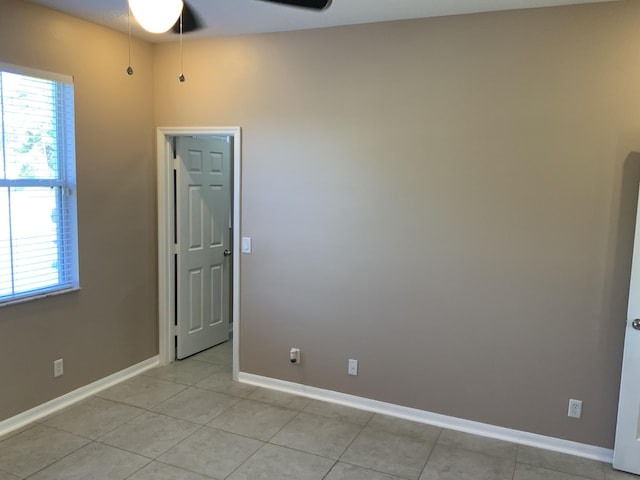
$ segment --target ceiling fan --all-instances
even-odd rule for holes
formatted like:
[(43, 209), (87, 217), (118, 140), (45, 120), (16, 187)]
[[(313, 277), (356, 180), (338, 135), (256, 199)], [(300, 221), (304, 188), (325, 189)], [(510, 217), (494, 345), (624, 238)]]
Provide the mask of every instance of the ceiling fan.
[[(203, 23), (200, 18), (188, 2), (184, 1), (182, 15), (171, 28), (170, 31), (177, 34), (193, 32), (203, 27)], [(312, 10), (321, 11), (327, 9), (331, 4), (333, 0), (260, 0), (267, 2)]]
[[(130, 19), (132, 14), (138, 20), (139, 24), (146, 30), (153, 33), (161, 33), (169, 31), (180, 35), (180, 59), (182, 72), (182, 42), (183, 34), (195, 31), (203, 27), (203, 23), (195, 11), (186, 0), (128, 0), (129, 8), (129, 65), (126, 72), (130, 77), (134, 72), (131, 62), (131, 30)], [(333, 0), (260, 0), (267, 2), (318, 11), (326, 10), (331, 4)], [(181, 73), (178, 78), (180, 82), (185, 82), (185, 75)]]
[[(128, 0), (129, 10), (144, 29), (152, 33), (161, 33), (169, 31), (180, 34), (192, 32), (202, 28), (203, 23), (193, 7), (185, 0)], [(312, 10), (320, 11), (329, 7), (333, 0), (260, 0), (272, 3)]]

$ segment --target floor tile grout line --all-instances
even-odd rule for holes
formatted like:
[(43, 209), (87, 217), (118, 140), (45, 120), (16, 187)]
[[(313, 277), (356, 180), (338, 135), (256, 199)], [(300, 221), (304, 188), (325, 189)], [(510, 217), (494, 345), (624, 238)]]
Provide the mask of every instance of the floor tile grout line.
[(422, 477), (432, 456), (434, 451), (439, 444), (439, 441), (445, 429), (444, 428), (440, 428), (440, 430), (436, 438), (432, 443), (432, 445), (428, 455), (418, 477), (418, 478)]
[[(174, 397), (189, 387), (188, 385), (180, 384), (181, 383), (171, 382), (166, 380), (162, 380), (163, 382), (171, 383), (178, 386), (184, 387), (179, 391), (160, 401), (151, 405), (146, 406), (138, 405), (131, 403), (127, 403), (123, 401), (114, 400), (107, 397), (101, 397), (97, 395), (100, 398), (113, 401), (134, 407), (140, 408), (149, 411), (150, 408), (153, 408), (170, 399)], [(161, 380), (154, 377), (146, 377), (149, 378), (153, 378), (156, 380)], [(131, 380), (140, 377), (133, 377)]]
[[(443, 443), (439, 443), (439, 440), (434, 443), (434, 447), (437, 446), (444, 448), (458, 450), (465, 452), (484, 456), (489, 457), (493, 459), (497, 459), (507, 461), (513, 461), (514, 463), (518, 463), (516, 459), (517, 455), (512, 458), (509, 458), (502, 456), (494, 454), (488, 453), (487, 452), (463, 447), (465, 446), (452, 445), (448, 445)], [(443, 432), (448, 429), (442, 428)]]
[[(166, 417), (191, 423), (196, 425), (203, 426), (207, 426), (214, 420), (221, 415), (225, 413), (242, 400), (236, 397), (230, 396), (235, 399), (237, 398), (237, 401), (236, 401), (217, 414), (205, 423), (200, 423), (180, 417), (163, 412), (155, 410), (149, 410), (149, 413), (153, 413), (159, 415), (166, 416)], [(155, 408), (165, 402), (161, 402), (161, 404), (158, 404)], [(214, 393), (219, 393), (217, 392), (211, 392)]]
[[(271, 442), (275, 436), (276, 436), (290, 424), (294, 419), (298, 417), (301, 412), (302, 411), (296, 411), (296, 414), (291, 417), (285, 424), (272, 435), (269, 438), (265, 443), (268, 443), (274, 445), (278, 445), (276, 444), (272, 444)], [(275, 405), (270, 405), (273, 406)]]
[(206, 428), (206, 425), (199, 425), (199, 428), (198, 428), (193, 432), (181, 440), (176, 443), (164, 452), (156, 457), (155, 460), (156, 460), (165, 454), (174, 449), (205, 428)]
[[(211, 420), (205, 426), (228, 433), (230, 433), (248, 438), (250, 438), (264, 442), (268, 442), (284, 428), (292, 420), (296, 417), (298, 412), (292, 418), (287, 421), (283, 427), (273, 434), (266, 440), (259, 438), (252, 437), (248, 435), (236, 432), (222, 428), (218, 426), (211, 425), (216, 419), (231, 410), (241, 402), (248, 399), (241, 399), (235, 403), (224, 411), (217, 415)], [(295, 410), (289, 409), (282, 407), (278, 407), (274, 405), (269, 404), (265, 404), (261, 402), (256, 402), (276, 408), (280, 408), (285, 410), (289, 410), (293, 412), (297, 412)]]
[(147, 375), (146, 374), (146, 378), (154, 379), (160, 381), (172, 383), (189, 388), (190, 387), (195, 387), (196, 384), (205, 379), (213, 375), (213, 374), (198, 380), (194, 383), (179, 381), (172, 379), (163, 378), (155, 376)]
[(76, 433), (67, 431), (61, 428), (44, 424), (41, 425), (41, 426), (59, 431), (60, 432), (74, 436), (87, 440), (88, 442), (92, 442), (96, 440), (97, 439), (92, 438)]
[(351, 466), (370, 471), (384, 475), (405, 480), (412, 480), (399, 474), (393, 474), (388, 472), (382, 471), (372, 467), (368, 466), (364, 466), (353, 463), (341, 459), (336, 463), (342, 463)]
[(136, 419), (140, 417), (145, 413), (148, 411), (144, 409), (141, 409), (142, 411), (138, 413), (133, 417), (109, 430), (101, 435), (94, 439), (92, 440), (97, 440), (114, 431), (119, 428)]
[[(364, 431), (366, 427), (369, 427), (369, 424), (377, 414), (373, 414), (365, 425), (362, 426), (360, 431), (341, 455), (338, 461), (350, 465), (394, 477), (401, 478), (406, 478), (399, 475), (392, 474), (369, 467), (365, 467), (342, 460), (345, 454), (351, 446)], [(436, 445), (436, 441), (428, 442), (432, 444), (430, 451), (418, 476), (420, 478)], [(381, 432), (387, 434), (391, 434), (400, 436), (414, 440), (416, 440), (416, 438), (409, 435), (399, 434), (377, 429), (371, 425), (370, 430)], [(443, 430), (441, 427), (437, 439), (441, 435)]]
[[(202, 473), (180, 466), (179, 467), (165, 461), (160, 460), (160, 456), (161, 457), (185, 442), (193, 436), (204, 429), (210, 429), (213, 427), (207, 427), (207, 425), (199, 425), (199, 428), (186, 437), (179, 441), (175, 444), (156, 457), (151, 460), (153, 461), (176, 468), (182, 469), (195, 474), (202, 475), (206, 477), (213, 478), (208, 475), (203, 475)], [(229, 433), (228, 431), (224, 433)], [(250, 438), (249, 436), (245, 438)]]
[[(137, 452), (131, 451), (119, 446), (109, 444), (102, 441), (96, 440), (92, 441), (92, 443), (94, 443), (102, 445), (111, 448), (119, 450), (123, 452), (141, 457), (150, 460), (148, 461), (153, 461), (158, 457), (153, 457)], [(158, 455), (159, 456), (163, 454)]]
[(329, 420), (343, 424), (347, 424), (351, 426), (356, 427), (362, 430), (363, 426), (346, 420), (327, 416), (301, 410), (296, 416), (297, 418), (301, 414), (306, 415), (320, 419), (325, 420)]
[[(26, 429), (21, 431), (17, 434), (3, 440), (0, 443), (1, 445), (5, 441), (27, 432), (39, 426), (41, 427), (48, 428), (80, 438), (88, 441), (86, 443), (60, 457), (36, 471), (24, 477), (25, 479), (30, 478), (39, 473), (43, 470), (59, 462), (59, 461), (93, 442), (93, 439), (92, 439), (71, 433), (68, 432), (55, 427), (51, 427), (42, 423), (33, 422), (32, 426)], [(19, 478), (23, 478), (15, 472), (5, 472)]]
[[(88, 442), (84, 444), (63, 456), (52, 462), (46, 466), (27, 476), (25, 480), (32, 478), (36, 475), (45, 470), (60, 462), (64, 459), (72, 455), (78, 451), (94, 443), (101, 443), (94, 440), (88, 439), (85, 437), (81, 437), (81, 438), (89, 440)], [(52, 426), (48, 428), (53, 428)], [(67, 431), (63, 433), (68, 433)], [(142, 458), (147, 458), (146, 456)], [(131, 452), (126, 452), (129, 453)]]
[(140, 468), (133, 472), (124, 479), (124, 480), (128, 480), (129, 479), (136, 474), (145, 468), (152, 463), (153, 463), (154, 460), (151, 460), (151, 461), (144, 465), (140, 467)]
[[(198, 385), (204, 381), (212, 377), (221, 373), (222, 372), (218, 372), (208, 376), (192, 385), (190, 387), (200, 390), (208, 391), (223, 394), (234, 397), (240, 398), (244, 398), (253, 392), (243, 395), (238, 395), (230, 393), (228, 390), (218, 390), (210, 388), (206, 388)], [(234, 382), (230, 379), (232, 383)]]
[[(575, 472), (570, 472), (553, 468), (549, 465), (544, 465), (522, 461), (516, 461), (516, 465), (526, 465), (534, 468), (541, 469), (565, 475), (569, 475), (575, 477), (580, 480), (596, 480), (591, 477), (579, 474)], [(603, 470), (603, 476), (598, 480), (603, 480), (606, 476), (606, 472)]]
[(373, 420), (377, 414), (374, 413), (369, 419), (365, 425), (361, 426), (361, 430), (354, 438), (340, 456), (338, 461), (358, 467), (363, 468), (387, 475), (398, 476), (373, 469), (369, 467), (364, 467), (342, 460), (345, 454), (351, 446), (364, 431), (368, 426), (371, 430), (386, 434), (396, 435), (421, 442), (431, 443), (431, 448), (422, 467), (418, 475), (418, 479), (422, 475), (430, 457), (434, 450), (438, 440), (444, 430), (443, 428), (439, 428), (438, 435), (434, 441), (427, 441), (402, 433), (389, 432), (383, 429), (378, 429), (375, 427), (369, 425)]
[(339, 460), (335, 460), (333, 464), (323, 476), (321, 480), (326, 480), (328, 476), (339, 462)]
[(327, 457), (327, 456), (305, 450), (300, 449), (292, 447), (292, 446), (273, 443), (269, 441), (264, 443), (276, 447), (285, 448), (294, 451), (323, 458), (328, 460), (335, 461), (340, 461), (341, 455), (337, 458)]
[(135, 408), (141, 411), (129, 419), (95, 438), (87, 437), (76, 432), (70, 431), (58, 426), (53, 426), (46, 423), (46, 421), (41, 423), (43, 425), (60, 430), (67, 433), (83, 437), (93, 441), (98, 439), (105, 435), (137, 418), (149, 410), (142, 407), (129, 404), (92, 395), (92, 396), (82, 400), (82, 401), (75, 403), (66, 408), (57, 415), (50, 417), (47, 421), (57, 418), (71, 409), (84, 403), (93, 398), (114, 403), (119, 405), (123, 405), (128, 407)]
[[(167, 401), (173, 398), (186, 390), (191, 387), (196, 388), (195, 384), (187, 384), (161, 378), (155, 377), (151, 375), (145, 375), (145, 372), (140, 374), (127, 380), (125, 383), (141, 376), (145, 376), (147, 378), (151, 378), (176, 385), (184, 388), (159, 402), (152, 405), (146, 406), (136, 405), (131, 403), (127, 403), (123, 401), (113, 400), (109, 398), (105, 397), (100, 397), (99, 394), (103, 392), (98, 392), (98, 394), (94, 395), (105, 400), (109, 400), (113, 402), (121, 403), (128, 406), (144, 409), (142, 410), (152, 411), (151, 408), (154, 408)], [(71, 408), (77, 404), (73, 404), (68, 407)], [(122, 385), (120, 384), (114, 385), (115, 386)], [(206, 390), (205, 388), (200, 390)], [(107, 389), (103, 391), (110, 390)], [(201, 381), (205, 379), (199, 380)]]
[(130, 423), (136, 419), (147, 413), (164, 416), (170, 418), (182, 420), (193, 424), (200, 425), (194, 422), (190, 422), (187, 420), (181, 419), (159, 412), (152, 410), (151, 409), (156, 407), (174, 397), (187, 389), (183, 389), (183, 390), (152, 406), (146, 407), (138, 406), (130, 404), (122, 403), (125, 405), (141, 409), (143, 411), (139, 414), (123, 423), (106, 433), (97, 438), (99, 439), (119, 428)]
[(215, 477), (195, 471), (189, 468), (182, 466), (179, 467), (177, 466), (158, 459), (154, 459), (152, 463), (154, 462), (160, 464), (174, 468), (183, 470), (188, 472), (191, 473), (205, 477), (208, 479), (217, 480)]
[(353, 444), (360, 436), (366, 427), (373, 417), (373, 414), (364, 426), (360, 426), (360, 430), (349, 443), (345, 449), (342, 452), (338, 458), (338, 461), (341, 461), (345, 454)]
[[(209, 372), (202, 378), (198, 380), (193, 384), (189, 383), (188, 385), (194, 385), (208, 377), (217, 373), (221, 373), (228, 369), (228, 365), (213, 363), (201, 362), (197, 360), (191, 360), (186, 363), (178, 364), (176, 362), (184, 362), (184, 360), (176, 360), (174, 363), (160, 367), (156, 367), (139, 374), (149, 378), (156, 378), (159, 380), (164, 380), (170, 382), (176, 382), (176, 380), (168, 379), (165, 377), (170, 377), (174, 378), (180, 376), (180, 372), (176, 370), (183, 367), (187, 368), (186, 366), (196, 362), (207, 369), (216, 369), (212, 372)], [(164, 372), (171, 372), (167, 374), (159, 371), (164, 369), (168, 369)]]
[[(572, 472), (568, 472), (563, 470), (559, 470), (548, 465), (544, 465), (527, 462), (518, 460), (516, 463), (516, 470), (519, 465), (547, 471), (566, 476), (574, 477), (577, 480), (596, 480), (591, 477), (579, 474), (574, 471)], [(606, 480), (606, 471), (603, 470), (603, 476), (598, 480)], [(515, 480), (515, 471), (514, 473), (514, 480)], [(640, 477), (636, 478), (640, 479)]]
[(512, 478), (512, 480), (515, 480), (516, 476), (517, 469), (518, 465), (518, 459), (520, 451), (521, 446), (520, 444), (516, 444), (516, 451), (514, 467)]
[(44, 425), (43, 423), (36, 421), (30, 423), (12, 431), (6, 434), (0, 441), (0, 445), (6, 441), (10, 439), (28, 431), (39, 425)]
[[(304, 409), (299, 412), (304, 414), (311, 415), (322, 418), (336, 421), (350, 424), (351, 425), (363, 428), (370, 420), (373, 415), (373, 413), (364, 425), (359, 423), (355, 423), (351, 421), (347, 420), (343, 418), (336, 418), (335, 416), (325, 415), (324, 414), (307, 411), (305, 410), (311, 405), (315, 402), (324, 402), (322, 401), (313, 399)], [(365, 412), (365, 410), (353, 409), (361, 412)], [(353, 408), (351, 407), (344, 407), (347, 408)], [(327, 401), (323, 403), (328, 403)]]
[[(147, 408), (142, 406), (136, 405), (119, 400), (114, 400), (109, 398), (103, 397), (102, 398), (99, 394), (95, 394), (90, 397), (91, 398), (96, 398), (101, 400), (105, 400), (111, 402), (121, 405), (125, 405), (125, 406), (137, 408), (143, 410), (147, 410)], [(74, 403), (67, 408), (70, 409), (79, 405), (81, 403)]]
[[(167, 451), (172, 449), (193, 435), (194, 435), (202, 429), (213, 430), (232, 435), (242, 437), (242, 438), (260, 442), (264, 444), (270, 443), (269, 442), (253, 437), (243, 434), (233, 432), (225, 430), (221, 428), (216, 427), (207, 425), (201, 425), (202, 427), (195, 431), (187, 437), (179, 442), (168, 450)], [(276, 445), (275, 443), (270, 445)]]
[[(70, 410), (88, 402), (93, 399), (105, 401), (117, 404), (144, 410), (144, 408), (130, 404), (120, 401), (110, 399), (99, 396), (100, 391), (96, 394), (93, 394), (85, 398), (78, 400), (56, 412), (41, 419), (36, 421), (32, 422), (32, 426), (38, 424), (49, 426), (47, 422), (59, 417), (66, 413)], [(105, 389), (105, 391), (109, 389)]]
[[(139, 452), (131, 450), (126, 449), (126, 448), (108, 443), (105, 440), (97, 439), (92, 441), (95, 443), (99, 443), (105, 446), (115, 448), (123, 451), (129, 453), (153, 460), (155, 460), (182, 442), (182, 439), (177, 443), (171, 446), (162, 452), (155, 456), (150, 456), (146, 454)], [(183, 439), (185, 440), (195, 433), (200, 429), (198, 428), (193, 432)]]
[[(248, 399), (248, 395), (249, 395), (253, 392), (247, 393), (249, 394), (241, 395), (228, 393), (228, 389), (227, 391), (220, 389), (214, 389), (202, 387), (195, 386), (193, 387), (202, 390), (217, 393), (223, 394), (242, 399)], [(265, 402), (260, 402), (263, 403)]]
[[(229, 474), (225, 479), (230, 477), (236, 471), (245, 463), (256, 454), (265, 447), (268, 446), (279, 448), (281, 448), (295, 452), (320, 458), (327, 460), (333, 461), (334, 465), (328, 470), (327, 475), (331, 470), (340, 460), (324, 456), (319, 454), (297, 449), (292, 447), (273, 443), (269, 442), (262, 442), (263, 444), (249, 457), (244, 461)], [(250, 439), (257, 440), (255, 438), (249, 437), (245, 437)]]
[(255, 450), (252, 454), (243, 461), (230, 472), (229, 475), (225, 476), (225, 480), (229, 478), (246, 463), (252, 458), (261, 450), (268, 444), (264, 441), (261, 446)]
[[(358, 412), (363, 412), (370, 413), (370, 417), (373, 416), (373, 412), (366, 410), (345, 405), (340, 404), (336, 404), (331, 402), (310, 397), (305, 397), (311, 400), (301, 411), (305, 411), (313, 405), (316, 404), (324, 404), (337, 407), (344, 409), (348, 411), (352, 410)], [(305, 413), (310, 413), (328, 418), (338, 419), (340, 418), (332, 417), (327, 415), (310, 412)], [(367, 423), (369, 420), (367, 418)]]

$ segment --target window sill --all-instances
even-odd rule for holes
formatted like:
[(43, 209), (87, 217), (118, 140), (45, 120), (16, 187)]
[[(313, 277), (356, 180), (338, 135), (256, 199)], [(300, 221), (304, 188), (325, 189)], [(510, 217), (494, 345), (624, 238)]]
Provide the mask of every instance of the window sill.
[(0, 303), (0, 308), (7, 306), (12, 305), (28, 302), (54, 296), (80, 291), (82, 289), (79, 287), (71, 287), (63, 289), (24, 297), (12, 300), (8, 300)]

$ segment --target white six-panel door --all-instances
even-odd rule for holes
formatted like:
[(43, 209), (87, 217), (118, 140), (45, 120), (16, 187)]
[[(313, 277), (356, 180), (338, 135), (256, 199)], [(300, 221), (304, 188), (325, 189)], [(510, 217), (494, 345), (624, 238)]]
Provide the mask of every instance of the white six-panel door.
[(212, 138), (177, 137), (176, 221), (177, 245), (176, 288), (177, 320), (177, 346), (176, 355), (179, 360), (229, 339), (230, 291), (230, 272), (232, 267), (230, 247), (230, 144), (224, 140)]
[(623, 361), (614, 456), (614, 468), (640, 475), (640, 319), (640, 295), (640, 211), (636, 219), (634, 246), (625, 337)]

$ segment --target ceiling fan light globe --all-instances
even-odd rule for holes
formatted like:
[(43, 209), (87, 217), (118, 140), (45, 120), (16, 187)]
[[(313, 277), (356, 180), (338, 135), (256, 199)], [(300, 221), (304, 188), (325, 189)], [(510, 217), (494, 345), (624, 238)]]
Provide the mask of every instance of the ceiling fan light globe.
[(131, 12), (141, 26), (146, 30), (152, 33), (163, 33), (169, 30), (177, 21), (183, 8), (183, 0), (128, 0)]

